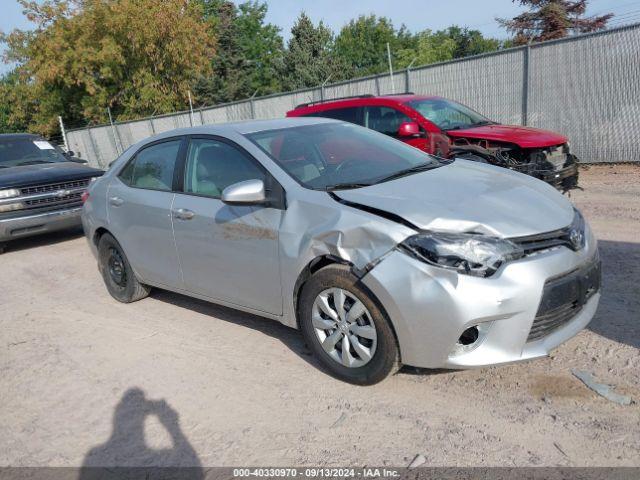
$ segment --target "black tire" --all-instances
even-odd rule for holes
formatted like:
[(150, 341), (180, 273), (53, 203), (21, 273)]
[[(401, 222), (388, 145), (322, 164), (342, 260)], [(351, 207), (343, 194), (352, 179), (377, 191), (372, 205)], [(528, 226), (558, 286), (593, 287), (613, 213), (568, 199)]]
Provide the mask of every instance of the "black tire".
[(151, 289), (147, 286), (139, 282), (135, 275), (127, 258), (121, 246), (112, 235), (105, 233), (100, 239), (98, 246), (98, 258), (99, 268), (107, 289), (113, 298), (123, 303), (129, 303), (137, 301), (147, 297)]
[[(386, 314), (372, 295), (351, 271), (348, 267), (340, 265), (329, 265), (316, 272), (303, 286), (298, 305), (298, 316), (300, 328), (307, 345), (330, 374), (339, 379), (353, 384), (364, 385), (373, 385), (383, 380), (400, 368), (399, 353), (397, 341)], [(368, 311), (377, 333), (377, 346), (371, 359), (365, 365), (358, 367), (347, 367), (339, 363), (324, 350), (312, 324), (312, 314), (313, 306), (317, 296), (322, 292), (331, 288), (339, 288), (345, 290), (364, 304)]]

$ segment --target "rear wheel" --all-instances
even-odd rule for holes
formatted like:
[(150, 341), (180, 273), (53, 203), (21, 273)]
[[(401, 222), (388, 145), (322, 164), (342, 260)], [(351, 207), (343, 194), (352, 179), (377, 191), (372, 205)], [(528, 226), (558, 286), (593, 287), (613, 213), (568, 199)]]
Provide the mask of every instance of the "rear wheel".
[(331, 374), (340, 379), (354, 384), (367, 385), (378, 383), (399, 368), (399, 357), (396, 339), (386, 316), (370, 293), (360, 284), (358, 279), (344, 266), (332, 265), (319, 270), (305, 284), (301, 294), (298, 314), (301, 330), (308, 346)]
[(104, 234), (100, 239), (98, 246), (99, 268), (108, 291), (112, 297), (121, 302), (126, 303), (130, 303), (147, 297), (151, 288), (139, 282), (134, 273), (123, 250), (114, 237), (109, 234)]

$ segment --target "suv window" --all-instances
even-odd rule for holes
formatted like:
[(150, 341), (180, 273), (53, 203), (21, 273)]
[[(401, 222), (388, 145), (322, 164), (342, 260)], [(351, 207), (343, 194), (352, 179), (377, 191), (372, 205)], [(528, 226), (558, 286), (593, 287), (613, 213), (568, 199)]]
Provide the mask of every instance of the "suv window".
[(379, 106), (366, 107), (365, 118), (365, 126), (376, 131), (390, 136), (397, 137), (398, 129), (402, 123), (412, 121), (407, 115), (391, 107)]
[(352, 107), (348, 108), (343, 108), (328, 110), (320, 111), (312, 113), (306, 116), (329, 118), (343, 121), (360, 125), (363, 125), (362, 118), (362, 107)]
[(181, 140), (177, 139), (153, 145), (145, 148), (139, 152), (127, 165), (122, 171), (119, 176), (122, 181), (132, 187), (165, 191), (171, 191), (172, 187), (175, 165), (180, 147)]
[(224, 142), (213, 139), (192, 139), (189, 146), (187, 157), (184, 191), (215, 198), (219, 198), (226, 187), (242, 181), (257, 179), (264, 181), (265, 175), (262, 169), (244, 153), (237, 148)]

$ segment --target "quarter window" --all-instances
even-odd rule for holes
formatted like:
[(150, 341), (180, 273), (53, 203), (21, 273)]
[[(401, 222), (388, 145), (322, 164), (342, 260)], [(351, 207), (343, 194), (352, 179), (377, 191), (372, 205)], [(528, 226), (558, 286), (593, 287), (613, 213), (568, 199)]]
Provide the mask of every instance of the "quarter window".
[(143, 149), (136, 156), (123, 170), (120, 175), (121, 180), (132, 187), (165, 191), (171, 191), (172, 187), (175, 165), (178, 154), (180, 148), (181, 140), (173, 140), (150, 146)]
[(344, 108), (320, 111), (307, 115), (308, 116), (327, 118), (344, 121), (347, 122), (362, 125), (362, 107), (352, 107), (348, 108)]
[(190, 143), (187, 158), (184, 192), (219, 198), (226, 187), (242, 181), (258, 179), (264, 181), (266, 175), (256, 164), (237, 148), (226, 143), (212, 139), (193, 139)]

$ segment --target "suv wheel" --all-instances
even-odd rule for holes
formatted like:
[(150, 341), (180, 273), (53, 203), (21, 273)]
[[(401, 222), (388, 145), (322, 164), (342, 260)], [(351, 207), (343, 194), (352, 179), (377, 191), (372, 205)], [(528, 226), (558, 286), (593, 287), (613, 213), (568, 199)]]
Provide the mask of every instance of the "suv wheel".
[(121, 247), (114, 237), (109, 234), (104, 234), (100, 239), (98, 246), (99, 268), (108, 291), (112, 297), (121, 302), (126, 303), (130, 303), (145, 298), (150, 293), (150, 287), (139, 282), (134, 273)]
[(399, 368), (399, 355), (395, 336), (385, 315), (375, 300), (348, 268), (338, 265), (331, 265), (318, 271), (305, 284), (301, 294), (298, 313), (301, 330), (308, 346), (331, 374), (338, 378), (354, 384), (367, 385), (378, 383)]

